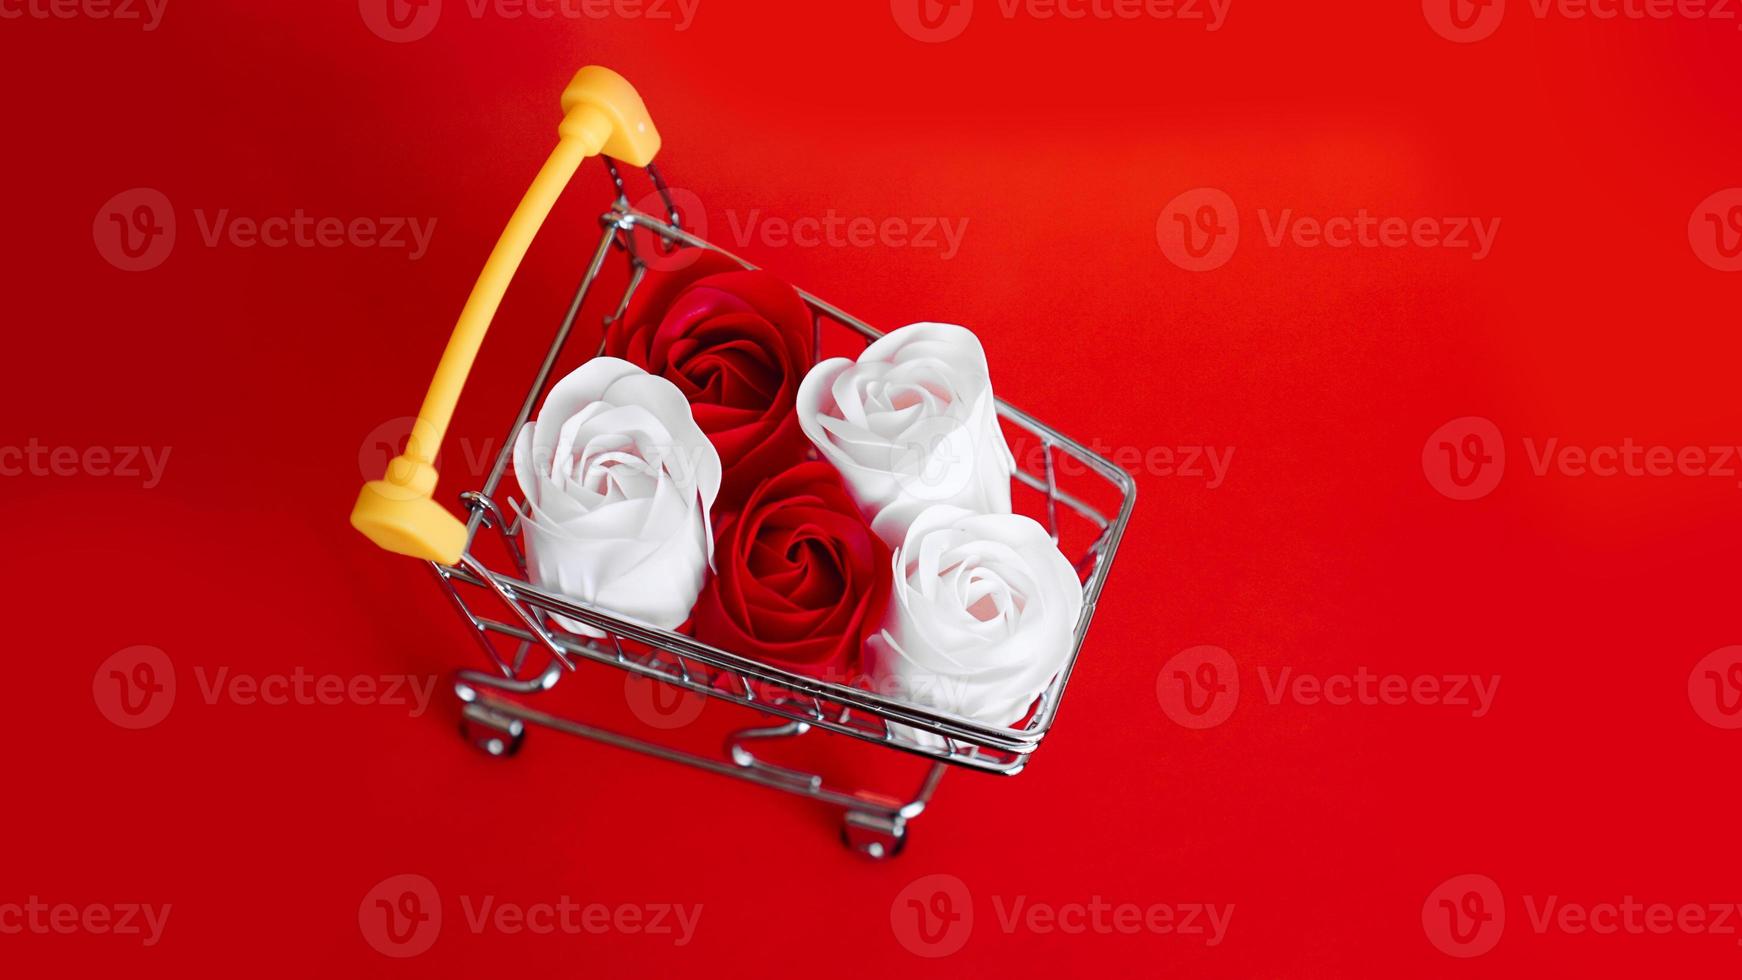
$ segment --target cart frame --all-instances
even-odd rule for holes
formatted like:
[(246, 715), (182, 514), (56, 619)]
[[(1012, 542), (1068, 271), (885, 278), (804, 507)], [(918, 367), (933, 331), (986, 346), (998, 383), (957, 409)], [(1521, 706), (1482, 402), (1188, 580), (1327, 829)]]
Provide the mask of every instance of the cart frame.
[[(873, 859), (893, 857), (905, 844), (908, 823), (928, 806), (947, 766), (1008, 775), (1019, 773), (1051, 730), (1135, 501), (1135, 481), (1114, 463), (1000, 399), (996, 410), (1008, 433), (1038, 441), (1039, 467), (1024, 470), (1021, 453), (1014, 479), (1041, 495), (1037, 514), (1057, 542), (1062, 520), (1082, 520), (1093, 537), (1080, 554), (1068, 554), (1083, 583), (1084, 602), (1068, 658), (1023, 724), (1009, 728), (992, 726), (852, 686), (794, 674), (676, 632), (639, 623), (529, 582), (517, 522), (497, 500), (518, 431), (529, 421), (613, 250), (628, 258), (628, 285), (604, 323), (621, 316), (649, 270), (634, 232), (643, 229), (662, 256), (684, 246), (714, 250), (751, 269), (753, 264), (686, 231), (664, 180), (650, 163), (647, 169), (667, 213), (663, 219), (631, 208), (619, 167), (604, 156), (616, 193), (615, 204), (600, 217), (603, 234), (482, 487), (459, 495), (467, 514), (465, 550), (456, 564), (428, 563), (486, 655), (487, 668), (459, 670), (453, 687), (462, 704), (462, 733), (492, 757), (513, 756), (531, 724), (771, 787), (843, 809), (842, 840)], [(539, 710), (528, 703), (583, 662), (603, 664), (690, 692), (755, 710), (771, 723), (736, 731), (728, 738), (724, 759), (712, 758)], [(906, 799), (828, 786), (821, 775), (770, 763), (752, 752), (751, 743), (801, 737), (816, 730), (874, 743), (932, 761), (920, 784)], [(866, 344), (882, 335), (876, 329), (803, 289), (798, 292), (814, 314), (818, 356), (824, 329), (846, 329)], [(1060, 485), (1067, 461), (1081, 474), (1110, 484), (1118, 502), (1104, 512)], [(571, 634), (554, 625), (555, 614), (603, 630), (600, 640)], [(483, 538), (500, 542), (512, 568), (491, 568), (482, 556)], [(510, 615), (481, 613), (481, 604), (491, 602)]]

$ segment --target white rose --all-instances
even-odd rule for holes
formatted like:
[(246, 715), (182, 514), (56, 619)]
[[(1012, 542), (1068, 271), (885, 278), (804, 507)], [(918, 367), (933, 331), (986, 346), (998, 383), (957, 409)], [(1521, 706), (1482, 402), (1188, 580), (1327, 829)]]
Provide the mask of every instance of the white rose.
[(1082, 586), (1069, 560), (1059, 551), (1043, 526), (1028, 517), (1011, 514), (976, 514), (955, 506), (938, 505), (921, 512), (892, 556), (893, 580), (890, 604), (881, 632), (868, 642), (867, 667), (874, 687), (881, 692), (997, 726), (1008, 726), (1020, 720), (1069, 658), (1083, 601)]
[[(709, 511), (721, 485), (722, 469), (718, 454), (693, 419), (688, 401), (674, 384), (619, 358), (595, 357), (558, 382), (549, 393), (538, 418), (521, 428), (514, 451), (514, 468), (525, 502), (520, 512), (531, 579), (537, 585), (661, 628), (674, 628), (688, 618), (713, 557)], [(563, 628), (590, 636), (604, 635), (586, 624), (558, 617)]]
[(918, 514), (934, 504), (952, 504), (979, 513), (1010, 513), (1010, 483), (1015, 464), (999, 424), (984, 351), (971, 330), (951, 324), (917, 323), (895, 330), (869, 345), (856, 361), (843, 358), (824, 359), (808, 372), (797, 393), (798, 417), (805, 434), (840, 474), (863, 515), (886, 545), (897, 546)]

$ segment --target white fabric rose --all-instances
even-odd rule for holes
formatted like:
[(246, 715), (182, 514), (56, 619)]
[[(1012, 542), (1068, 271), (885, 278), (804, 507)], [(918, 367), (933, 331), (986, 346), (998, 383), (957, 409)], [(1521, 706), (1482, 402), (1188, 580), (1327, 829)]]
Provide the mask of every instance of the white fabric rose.
[[(622, 359), (596, 356), (557, 383), (548, 394), (538, 418), (522, 427), (515, 444), (514, 468), (525, 502), (520, 512), (531, 579), (537, 585), (661, 628), (672, 629), (688, 618), (712, 561), (711, 507), (720, 488), (723, 471), (717, 452), (693, 419), (688, 401), (674, 384)], [(604, 634), (580, 622), (557, 617), (562, 628), (592, 637)]]
[(917, 323), (897, 329), (870, 344), (857, 360), (834, 358), (820, 362), (808, 372), (797, 394), (798, 417), (805, 434), (839, 473), (866, 520), (889, 547), (897, 546), (920, 511), (935, 504), (952, 504), (979, 513), (1010, 513), (1010, 480), (1015, 464), (1000, 426), (984, 351), (975, 335), (964, 327), (939, 323)]
[(1074, 632), (1083, 604), (1082, 586), (1074, 569), (1039, 522), (1014, 514), (976, 514), (954, 506), (938, 505), (921, 512), (892, 556), (893, 580), (890, 604), (881, 632), (869, 640), (866, 666), (877, 691), (999, 727), (1018, 722), (1062, 667), (1073, 649)]

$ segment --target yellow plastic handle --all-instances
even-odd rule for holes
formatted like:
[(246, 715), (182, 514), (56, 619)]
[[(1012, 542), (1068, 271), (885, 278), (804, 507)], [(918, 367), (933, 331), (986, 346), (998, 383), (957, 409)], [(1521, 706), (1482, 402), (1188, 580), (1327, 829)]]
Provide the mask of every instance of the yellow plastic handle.
[(635, 166), (646, 166), (660, 149), (660, 138), (637, 91), (622, 76), (602, 66), (581, 68), (563, 92), (559, 141), (515, 210), (485, 264), (462, 311), (433, 378), (404, 453), (390, 462), (384, 478), (364, 484), (351, 515), (351, 524), (385, 550), (452, 565), (458, 561), (466, 545), (466, 525), (432, 499), (438, 475), (432, 466), (478, 351), (507, 288), (543, 222), (583, 160), (601, 153)]

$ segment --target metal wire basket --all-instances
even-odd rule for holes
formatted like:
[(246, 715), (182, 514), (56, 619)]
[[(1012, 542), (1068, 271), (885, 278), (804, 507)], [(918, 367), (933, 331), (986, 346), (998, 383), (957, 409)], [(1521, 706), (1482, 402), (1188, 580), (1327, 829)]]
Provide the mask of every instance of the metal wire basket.
[[(791, 673), (758, 661), (754, 651), (723, 650), (682, 634), (642, 624), (530, 583), (517, 521), (498, 498), (518, 431), (530, 418), (607, 261), (615, 251), (629, 263), (627, 285), (604, 319), (607, 325), (621, 315), (649, 271), (634, 234), (640, 228), (661, 253), (685, 246), (714, 250), (751, 269), (752, 264), (684, 230), (670, 192), (649, 160), (647, 170), (667, 213), (662, 218), (632, 209), (617, 165), (603, 156), (616, 191), (615, 203), (601, 218), (603, 234), (482, 487), (459, 495), (467, 514), (464, 550), (455, 562), (429, 561), (430, 567), (484, 651), (488, 669), (458, 671), (454, 688), (462, 704), (462, 732), (485, 753), (504, 758), (518, 751), (530, 723), (804, 796), (843, 809), (843, 841), (868, 856), (884, 859), (900, 852), (909, 822), (925, 809), (948, 766), (1008, 775), (1020, 772), (1051, 730), (1134, 503), (1135, 485), (1129, 474), (1080, 444), (1000, 399), (997, 413), (1017, 456), (1013, 499), (1026, 486), (1029, 498), (1016, 508), (1043, 522), (1077, 570), (1085, 597), (1069, 657), (1020, 726), (995, 727), (856, 687)], [(712, 758), (539, 710), (528, 703), (587, 661), (755, 711), (772, 721), (738, 731), (728, 738), (724, 758)], [(748, 743), (797, 737), (814, 731), (828, 732), (931, 760), (919, 787), (905, 799), (829, 786), (821, 775), (771, 763), (755, 755)], [(827, 331), (853, 338), (861, 347), (881, 335), (876, 329), (802, 289), (798, 292), (814, 313), (818, 357)], [(554, 626), (555, 614), (603, 630), (601, 640), (578, 636)]]

